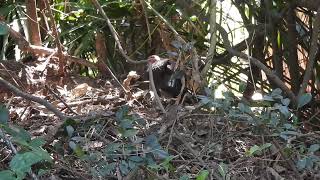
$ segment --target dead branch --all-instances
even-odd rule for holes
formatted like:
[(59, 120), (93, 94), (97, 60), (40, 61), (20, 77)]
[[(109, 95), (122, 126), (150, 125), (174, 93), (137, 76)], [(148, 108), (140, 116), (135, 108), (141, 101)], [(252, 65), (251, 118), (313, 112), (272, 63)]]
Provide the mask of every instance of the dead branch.
[(298, 95), (299, 98), (303, 93), (304, 93), (310, 79), (314, 66), (315, 61), (316, 63), (316, 57), (318, 50), (319, 49), (318, 44), (320, 25), (320, 6), (319, 6), (314, 22), (311, 41), (309, 56), (309, 60), (307, 64), (301, 87), (300, 88)]
[(153, 76), (152, 68), (152, 64), (150, 63), (148, 63), (149, 67), (148, 65), (149, 71), (148, 69), (149, 75), (149, 79), (152, 91), (154, 92), (155, 99), (158, 104), (160, 107), (163, 113), (166, 114), (166, 112), (164, 108), (158, 95), (157, 91), (155, 87)]
[(0, 84), (1, 84), (8, 89), (14, 94), (21, 97), (26, 99), (32, 101), (36, 102), (44, 106), (62, 120), (65, 120), (66, 118), (66, 116), (62, 113), (55, 107), (52, 104), (45, 100), (39, 97), (34, 96), (27, 93), (21, 91), (21, 90), (14, 86), (12, 84), (5, 80), (1, 77), (0, 78)]

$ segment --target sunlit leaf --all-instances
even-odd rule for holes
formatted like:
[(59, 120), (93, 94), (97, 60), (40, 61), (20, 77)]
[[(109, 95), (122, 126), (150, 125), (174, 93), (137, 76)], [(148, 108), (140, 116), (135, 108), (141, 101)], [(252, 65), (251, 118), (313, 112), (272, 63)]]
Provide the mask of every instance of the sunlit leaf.
[(196, 180), (206, 180), (207, 179), (209, 175), (209, 171), (207, 170), (201, 170), (203, 171), (199, 171), (201, 172), (197, 175)]

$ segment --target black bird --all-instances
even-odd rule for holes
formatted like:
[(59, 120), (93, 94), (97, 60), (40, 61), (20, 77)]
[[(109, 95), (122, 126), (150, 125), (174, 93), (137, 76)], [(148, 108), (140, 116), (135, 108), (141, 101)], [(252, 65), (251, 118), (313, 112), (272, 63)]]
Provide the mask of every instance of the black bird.
[(155, 86), (158, 93), (159, 94), (164, 95), (162, 94), (166, 94), (173, 97), (177, 97), (180, 93), (182, 86), (182, 79), (184, 75), (185, 74), (181, 71), (176, 71), (174, 70), (175, 64), (174, 62), (169, 60), (170, 59), (163, 59), (156, 55), (153, 55), (148, 58), (148, 63), (151, 64)]

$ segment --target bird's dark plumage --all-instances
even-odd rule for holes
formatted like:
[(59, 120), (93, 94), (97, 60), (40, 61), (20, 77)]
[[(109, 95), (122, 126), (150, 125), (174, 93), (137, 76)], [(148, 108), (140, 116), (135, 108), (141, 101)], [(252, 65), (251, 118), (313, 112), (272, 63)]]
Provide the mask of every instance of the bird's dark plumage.
[(149, 63), (152, 65), (153, 77), (156, 89), (157, 89), (158, 93), (161, 93), (161, 91), (174, 97), (178, 96), (181, 90), (182, 84), (181, 79), (183, 75), (183, 73), (179, 71), (174, 71), (174, 66), (175, 66), (174, 62), (173, 62), (168, 59), (161, 59), (159, 56), (153, 55), (148, 58)]

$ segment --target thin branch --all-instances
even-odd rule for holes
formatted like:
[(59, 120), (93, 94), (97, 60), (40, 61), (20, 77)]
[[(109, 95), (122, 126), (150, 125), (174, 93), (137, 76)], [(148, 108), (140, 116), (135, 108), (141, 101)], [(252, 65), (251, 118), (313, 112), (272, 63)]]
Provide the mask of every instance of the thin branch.
[(107, 24), (112, 35), (115, 40), (116, 43), (119, 49), (122, 56), (129, 62), (135, 64), (139, 64), (148, 62), (146, 60), (138, 61), (133, 60), (127, 55), (122, 46), (117, 33), (110, 20), (103, 9), (100, 4), (97, 0), (92, 0), (92, 2), (94, 5), (99, 11), (107, 23)]
[(201, 70), (201, 74), (203, 77), (207, 73), (210, 68), (211, 67), (214, 55), (215, 55), (216, 45), (217, 40), (216, 39), (216, 0), (211, 0), (210, 9), (211, 9), (210, 14), (210, 44), (208, 52), (206, 59), (206, 64), (202, 71)]
[(21, 90), (14, 86), (12, 84), (5, 80), (1, 77), (0, 78), (0, 84), (1, 84), (8, 89), (14, 94), (18, 96), (22, 97), (31, 101), (37, 102), (38, 103), (44, 106), (62, 120), (65, 120), (66, 118), (66, 116), (57, 109), (52, 104), (45, 100), (39, 97), (34, 96), (27, 93), (21, 91)]
[[(191, 49), (191, 53), (192, 67), (193, 65), (192, 72), (192, 77), (195, 82), (202, 83), (200, 74), (199, 69), (199, 64), (198, 66), (199, 60), (199, 56), (198, 58), (197, 50), (192, 45)], [(176, 39), (184, 45), (187, 45), (187, 43), (179, 34), (169, 22), (157, 11), (149, 4), (151, 3), (146, 2), (146, 3), (151, 10), (166, 24), (173, 33)]]
[(297, 100), (295, 94), (287, 87), (283, 81), (266, 66), (257, 59), (246, 54), (235, 50), (231, 47), (227, 32), (218, 24), (217, 25), (217, 29), (220, 33), (223, 40), (223, 42), (227, 51), (228, 51), (235, 56), (239, 57), (247, 61), (248, 60), (249, 60), (260, 69), (264, 71), (267, 76), (280, 88), (285, 92), (292, 102), (295, 107), (297, 104)]
[(65, 70), (64, 70), (66, 62), (65, 61), (65, 56), (63, 54), (61, 41), (60, 43), (60, 36), (58, 30), (57, 32), (57, 27), (56, 25), (54, 16), (53, 16), (51, 8), (48, 0), (44, 0), (45, 2), (46, 7), (48, 15), (49, 15), (51, 22), (51, 27), (55, 40), (56, 46), (58, 51), (59, 63), (59, 74), (62, 75), (63, 75)]
[(155, 99), (158, 104), (160, 107), (163, 113), (166, 114), (166, 112), (164, 108), (158, 95), (157, 91), (155, 87), (154, 78), (153, 80), (152, 64), (150, 63), (148, 63), (148, 65), (149, 71), (148, 69), (149, 75), (149, 79), (152, 91), (154, 92)]
[(140, 0), (140, 3), (142, 7), (142, 11), (143, 10), (146, 23), (148, 33), (149, 45), (151, 47), (152, 40), (151, 35), (151, 31), (150, 24), (148, 20), (148, 14), (146, 10), (145, 4), (145, 0)]
[(320, 6), (319, 6), (314, 22), (312, 36), (310, 49), (309, 56), (309, 60), (307, 64), (302, 84), (299, 91), (298, 96), (299, 97), (304, 93), (309, 81), (313, 71), (314, 65), (316, 59), (316, 55), (318, 51), (319, 47), (318, 46), (319, 35), (320, 25)]
[[(53, 49), (40, 46), (31, 45), (20, 33), (14, 30), (4, 22), (0, 22), (0, 25), (6, 26), (8, 29), (10, 35), (18, 46), (21, 51), (25, 52), (29, 52), (33, 54), (37, 54), (48, 55), (57, 56), (57, 54), (56, 50)], [(67, 61), (68, 60), (75, 63), (79, 64), (95, 69), (97, 69), (97, 66), (95, 64), (83, 59), (77, 57), (71, 56), (65, 53), (62, 54), (66, 57)]]

